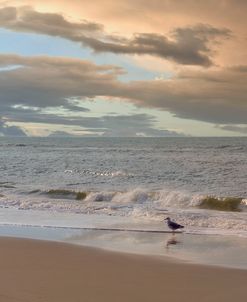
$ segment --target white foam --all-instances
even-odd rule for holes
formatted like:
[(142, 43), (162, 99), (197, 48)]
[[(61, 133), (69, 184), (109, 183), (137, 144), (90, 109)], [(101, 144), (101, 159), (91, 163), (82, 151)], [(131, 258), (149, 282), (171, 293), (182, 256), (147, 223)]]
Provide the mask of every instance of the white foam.
[[(64, 213), (64, 215), (77, 214), (96, 214), (120, 217), (131, 217), (134, 219), (139, 219), (152, 222), (161, 222), (165, 216), (170, 216), (186, 226), (195, 230), (203, 228), (205, 230), (213, 229), (222, 234), (243, 234), (247, 233), (247, 212), (225, 212), (197, 209), (199, 203), (203, 196), (198, 194), (191, 194), (181, 191), (174, 191), (166, 189), (158, 191), (151, 191), (141, 188), (135, 188), (131, 190), (123, 192), (89, 192), (85, 200), (61, 199), (55, 199), (50, 196), (42, 195), (38, 190), (36, 194), (22, 195), (11, 195), (0, 199), (2, 208), (9, 207), (21, 210), (38, 210), (41, 212), (48, 212)], [(241, 206), (242, 208), (246, 209), (246, 199), (244, 199)]]
[(176, 191), (164, 189), (155, 193), (155, 197), (156, 201), (155, 200), (156, 205), (157, 205), (161, 207), (181, 207), (179, 208), (194, 207), (200, 205), (200, 201), (203, 197), (203, 195), (195, 194), (193, 195), (189, 193), (181, 191)]

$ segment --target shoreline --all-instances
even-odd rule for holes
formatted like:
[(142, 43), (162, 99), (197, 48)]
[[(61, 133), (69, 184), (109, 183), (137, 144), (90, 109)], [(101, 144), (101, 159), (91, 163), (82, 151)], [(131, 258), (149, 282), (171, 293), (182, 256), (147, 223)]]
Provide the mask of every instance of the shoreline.
[(6, 302), (23, 301), (44, 302), (109, 301), (128, 301), (132, 302), (143, 301), (185, 301), (226, 302), (244, 300), (247, 293), (245, 282), (247, 275), (247, 270), (224, 268), (179, 262), (166, 257), (147, 256), (108, 251), (90, 247), (84, 247), (64, 243), (27, 239), (0, 237), (0, 297)]
[(0, 225), (0, 237), (6, 237), (26, 239), (43, 240), (51, 242), (59, 242), (79, 246), (99, 248), (109, 251), (124, 253), (129, 253), (137, 255), (144, 255), (158, 257), (168, 257), (177, 261), (185, 262), (194, 264), (209, 265), (219, 267), (243, 269), (247, 270), (246, 255), (247, 250), (246, 239), (242, 238), (208, 235), (198, 236), (198, 234), (193, 234), (183, 233), (174, 235), (165, 233), (131, 232), (126, 231), (120, 232), (101, 230), (88, 230), (68, 228), (58, 228), (53, 226), (47, 227), (43, 226), (17, 225)]

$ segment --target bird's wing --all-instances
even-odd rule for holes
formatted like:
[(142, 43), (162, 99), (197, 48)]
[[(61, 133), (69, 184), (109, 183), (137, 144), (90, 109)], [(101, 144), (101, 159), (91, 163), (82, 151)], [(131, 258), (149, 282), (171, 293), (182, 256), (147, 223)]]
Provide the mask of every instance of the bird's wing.
[(170, 221), (170, 226), (176, 228), (183, 228), (183, 226), (172, 221)]

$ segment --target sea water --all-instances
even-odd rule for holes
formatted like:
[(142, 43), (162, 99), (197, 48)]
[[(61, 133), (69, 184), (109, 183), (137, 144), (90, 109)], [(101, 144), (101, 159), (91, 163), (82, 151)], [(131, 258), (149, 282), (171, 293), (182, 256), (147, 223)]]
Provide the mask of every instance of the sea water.
[[(80, 227), (85, 214), (95, 222), (95, 216), (114, 218), (114, 223), (121, 220), (128, 225), (131, 221), (140, 228), (147, 228), (152, 227), (158, 229), (164, 228), (163, 218), (168, 216), (186, 226), (186, 232), (196, 234), (237, 235), (247, 238), (247, 138), (191, 138), (186, 138), (0, 138), (0, 202), (2, 221), (5, 224), (17, 222), (21, 224), (70, 227), (72, 220), (75, 227)], [(200, 209), (200, 205), (205, 196), (212, 196), (217, 198), (238, 197), (243, 199), (238, 211), (232, 212)], [(13, 217), (9, 214), (11, 209), (19, 213)], [(37, 213), (34, 220), (31, 214), (33, 210)], [(101, 226), (107, 223), (107, 219), (103, 219)]]
[[(246, 254), (247, 250), (247, 213), (246, 209), (247, 167), (247, 138), (60, 138), (0, 138), (0, 235), (62, 241), (116, 250), (140, 253), (174, 256), (188, 261), (242, 268), (247, 268)], [(199, 208), (205, 196), (212, 196), (216, 198), (235, 197), (241, 198), (242, 202), (239, 206), (239, 211), (219, 211)], [(169, 234), (142, 232), (137, 230), (157, 231), (168, 230), (163, 219), (168, 216), (185, 226), (185, 233), (174, 237)], [(117, 229), (126, 229), (126, 232), (118, 232)]]

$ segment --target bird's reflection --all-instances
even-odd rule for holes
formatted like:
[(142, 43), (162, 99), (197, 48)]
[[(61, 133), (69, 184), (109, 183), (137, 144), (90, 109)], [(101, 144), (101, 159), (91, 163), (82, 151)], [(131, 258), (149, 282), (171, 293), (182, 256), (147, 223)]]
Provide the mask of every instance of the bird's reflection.
[(169, 238), (168, 239), (166, 242), (166, 248), (168, 249), (170, 245), (176, 245), (180, 243), (179, 239), (178, 241), (175, 235), (174, 234)]

